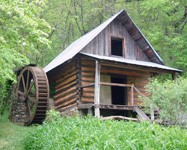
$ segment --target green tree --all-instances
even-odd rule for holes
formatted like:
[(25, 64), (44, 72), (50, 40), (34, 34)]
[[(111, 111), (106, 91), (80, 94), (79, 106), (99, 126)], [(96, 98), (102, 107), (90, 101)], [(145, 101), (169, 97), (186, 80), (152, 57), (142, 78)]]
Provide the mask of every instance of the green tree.
[(187, 35), (187, 1), (185, 0), (154, 0), (150, 1), (147, 0), (140, 2), (141, 6), (140, 4), (141, 9), (139, 17), (138, 24), (145, 34), (148, 39), (153, 46), (162, 57), (165, 63), (168, 65), (182, 69), (186, 70), (187, 66), (186, 62), (187, 60), (187, 43), (186, 39)]
[(9, 99), (6, 97), (8, 92), (6, 91), (11, 88), (7, 88), (8, 80), (14, 80), (14, 74), (13, 69), (22, 65), (30, 63), (35, 63), (37, 60), (37, 56), (42, 52), (39, 50), (43, 49), (47, 50), (50, 46), (50, 40), (48, 40), (48, 33), (50, 33), (51, 28), (49, 24), (45, 20), (41, 18), (41, 14), (45, 5), (45, 1), (33, 0), (3, 0), (0, 4), (0, 109), (5, 106), (5, 102)]
[(1, 83), (8, 79), (12, 79), (13, 73), (13, 68), (31, 62), (35, 60), (34, 56), (39, 53), (41, 48), (45, 47), (49, 47), (48, 33), (51, 29), (49, 24), (45, 20), (41, 18), (41, 13), (45, 4), (44, 1), (39, 1), (35, 0), (31, 1), (27, 0), (26, 1), (18, 0), (5, 0), (1, 2), (0, 7), (0, 50), (0, 83)]
[(148, 91), (150, 95), (150, 96), (146, 98), (144, 96), (144, 102), (146, 107), (151, 109), (158, 110), (159, 110), (160, 114), (160, 119), (167, 123), (178, 124), (186, 124), (187, 122), (187, 121), (182, 118), (184, 117), (183, 115), (187, 113), (187, 79), (183, 78), (179, 78), (175, 81), (167, 80), (166, 81), (161, 83), (157, 80), (156, 79), (151, 81), (148, 86)]

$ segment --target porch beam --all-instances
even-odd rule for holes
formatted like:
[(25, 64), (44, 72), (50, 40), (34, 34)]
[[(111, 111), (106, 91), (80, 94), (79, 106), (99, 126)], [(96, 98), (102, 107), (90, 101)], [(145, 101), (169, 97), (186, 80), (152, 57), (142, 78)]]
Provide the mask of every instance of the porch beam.
[(100, 85), (105, 86), (112, 86), (125, 87), (131, 87), (131, 85), (129, 84), (125, 84), (115, 83), (101, 82), (100, 81)]
[[(94, 100), (94, 104), (99, 105), (100, 103), (100, 70), (101, 68), (100, 63), (97, 59), (95, 62), (95, 85)], [(98, 117), (99, 119), (100, 115), (100, 108), (96, 107), (95, 108), (95, 117)]]
[(119, 68), (128, 69), (138, 71), (136, 70), (144, 72), (149, 72), (164, 73), (162, 74), (166, 73), (166, 74), (168, 73), (172, 73), (172, 70), (167, 70), (159, 68), (154, 68), (150, 67), (140, 66), (129, 64), (125, 64), (114, 62), (116, 63), (111, 63), (108, 61), (102, 61), (101, 64), (102, 62), (102, 66), (118, 67)]

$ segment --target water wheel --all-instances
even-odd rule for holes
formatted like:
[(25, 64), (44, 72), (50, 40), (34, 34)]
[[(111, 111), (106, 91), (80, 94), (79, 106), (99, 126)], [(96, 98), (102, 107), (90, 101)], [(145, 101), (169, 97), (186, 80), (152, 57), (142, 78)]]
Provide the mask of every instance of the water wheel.
[(29, 125), (35, 123), (42, 123), (42, 122), (45, 118), (48, 103), (49, 95), (49, 86), (47, 77), (44, 71), (40, 68), (36, 66), (25, 66), (20, 72), (17, 79), (18, 80), (16, 88), (15, 97), (15, 99), (24, 102), (24, 108), (21, 110), (24, 110), (25, 117), (24, 122), (25, 125)]

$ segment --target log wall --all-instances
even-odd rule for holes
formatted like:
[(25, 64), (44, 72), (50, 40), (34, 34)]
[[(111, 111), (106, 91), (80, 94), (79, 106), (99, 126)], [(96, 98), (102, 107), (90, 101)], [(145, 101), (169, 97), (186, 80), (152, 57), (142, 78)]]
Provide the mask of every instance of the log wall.
[[(81, 58), (81, 85), (84, 86), (89, 84), (93, 84), (95, 83), (95, 62), (94, 60), (90, 60), (86, 58)], [(81, 97), (81, 102), (84, 103), (94, 103), (94, 85), (93, 86), (89, 86), (89, 87), (82, 88)]]
[(61, 112), (62, 112), (69, 109), (77, 106), (77, 101), (79, 100), (79, 96), (78, 77), (79, 79), (78, 75), (77, 60), (74, 60), (73, 62), (67, 63), (63, 66), (62, 67), (59, 72), (56, 72), (58, 77), (55, 81), (55, 88), (54, 103), (55, 109)]
[[(56, 82), (55, 87), (54, 103), (55, 109), (61, 112), (63, 112), (73, 108), (77, 107), (77, 104), (79, 101), (83, 103), (94, 103), (94, 92), (95, 70), (95, 60), (90, 59), (85, 57), (81, 57), (83, 58), (73, 60), (73, 61), (63, 66), (60, 72), (57, 72), (58, 77), (55, 82)], [(144, 72), (130, 69), (131, 68), (127, 69), (101, 65), (101, 75), (109, 75), (127, 76), (127, 84), (134, 84), (137, 89), (145, 95), (148, 95), (144, 86), (147, 85), (149, 78), (149, 73)], [(135, 90), (134, 93), (134, 105), (140, 105), (141, 102), (138, 98), (139, 92), (138, 94)], [(130, 105), (130, 88), (128, 88), (128, 102)], [(85, 87), (84, 86), (90, 85), (91, 83), (91, 86)]]
[[(134, 84), (135, 88), (137, 88), (144, 96), (148, 96), (149, 94), (148, 95), (147, 90), (145, 86), (147, 85), (149, 81), (150, 75), (149, 73), (145, 73), (140, 76), (128, 76), (127, 81), (129, 82), (126, 84)], [(134, 96), (133, 94), (134, 101), (134, 105), (139, 105), (137, 106), (144, 104), (141, 102), (143, 102), (140, 96), (143, 96), (140, 93), (135, 90), (134, 91)], [(128, 88), (128, 102), (130, 105), (130, 88)]]
[(128, 32), (124, 27), (119, 20), (118, 21), (117, 19), (112, 22), (97, 36), (84, 48), (83, 49), (81, 52), (83, 52), (100, 55), (105, 56), (111, 56), (111, 38), (114, 37), (118, 37), (123, 39), (123, 48), (124, 46), (123, 53), (123, 57), (127, 59), (139, 60), (146, 61), (150, 61), (139, 46), (137, 44), (131, 37)]

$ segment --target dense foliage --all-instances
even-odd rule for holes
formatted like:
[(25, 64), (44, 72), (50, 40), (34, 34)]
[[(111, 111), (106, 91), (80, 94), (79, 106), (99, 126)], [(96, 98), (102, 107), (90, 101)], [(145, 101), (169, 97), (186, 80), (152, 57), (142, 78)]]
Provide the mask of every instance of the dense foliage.
[(140, 123), (106, 120), (108, 121), (102, 121), (95, 118), (89, 117), (84, 118), (76, 117), (61, 118), (58, 113), (54, 112), (50, 112), (50, 116), (51, 118), (42, 125), (34, 129), (30, 134), (24, 141), (25, 149), (39, 149), (43, 150), (46, 149), (50, 150), (57, 149), (55, 150), (78, 149), (82, 149), (80, 150), (89, 149), (99, 150), (102, 149), (114, 150), (119, 149), (120, 150), (131, 149), (181, 149), (185, 150), (187, 146), (187, 131), (176, 127), (172, 127), (168, 128), (160, 126), (156, 124), (151, 124), (146, 122)]
[(47, 33), (50, 31), (50, 27), (48, 23), (44, 19), (40, 18), (43, 8), (43, 1), (41, 2), (35, 0), (33, 1), (8, 0), (3, 0), (0, 4), (0, 29), (1, 27), (0, 34), (0, 54), (1, 52), (0, 59), (0, 84), (7, 79), (12, 79), (13, 69), (18, 66), (29, 62), (29, 58), (31, 60), (35, 59), (36, 53), (41, 52), (38, 50), (44, 47), (49, 46), (49, 40), (47, 39), (48, 35)]
[(161, 56), (166, 64), (170, 66), (177, 67), (186, 70), (187, 52), (187, 40), (186, 42), (187, 34), (187, 1), (185, 0), (121, 0), (71, 0), (63, 1), (59, 2), (58, 0), (49, 0), (48, 7), (45, 11), (44, 16), (47, 20), (55, 29), (53, 33), (50, 38), (53, 42), (52, 49), (54, 51), (49, 51), (48, 60), (49, 61), (55, 57), (58, 53), (66, 47), (73, 41), (79, 37), (92, 29), (98, 25), (112, 15), (122, 9), (125, 9), (130, 15), (135, 22), (143, 32), (147, 38), (156, 50)]
[(168, 122), (174, 124), (187, 124), (187, 122), (183, 120), (185, 113), (187, 116), (187, 79), (179, 78), (175, 81), (167, 80), (166, 81), (161, 83), (156, 79), (149, 83), (148, 87), (148, 91), (150, 94), (150, 96), (146, 98), (145, 99), (144, 101), (146, 106), (150, 108), (155, 110), (159, 110), (160, 114), (160, 118), (165, 122)]
[(18, 0), (2, 0), (0, 4), (0, 110), (3, 109), (5, 103), (8, 101), (9, 97), (6, 95), (10, 95), (8, 86), (10, 86), (9, 80), (14, 80), (14, 74), (13, 70), (17, 67), (19, 67), (25, 64), (32, 63), (37, 63), (39, 58), (41, 57), (41, 50), (43, 49), (48, 50), (50, 42), (48, 39), (48, 34), (51, 29), (50, 25), (42, 18), (41, 19), (41, 14), (45, 5), (45, 1), (31, 0), (33, 1), (25, 0), (26, 1)]

